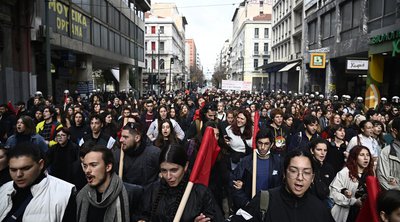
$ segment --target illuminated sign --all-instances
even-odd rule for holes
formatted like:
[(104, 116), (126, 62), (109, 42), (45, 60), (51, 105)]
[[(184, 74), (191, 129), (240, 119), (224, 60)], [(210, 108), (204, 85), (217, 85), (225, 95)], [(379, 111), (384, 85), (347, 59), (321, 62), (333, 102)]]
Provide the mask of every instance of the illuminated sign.
[(311, 53), (310, 68), (325, 68), (326, 58), (326, 54), (324, 53)]
[(73, 38), (83, 40), (88, 42), (90, 39), (90, 19), (86, 16), (80, 12), (60, 2), (54, 1), (49, 1), (49, 8), (51, 15), (52, 20), (51, 25), (55, 28), (56, 32), (61, 34), (70, 36)]
[(400, 30), (395, 30), (397, 31), (386, 32), (388, 33), (381, 34), (374, 36), (371, 37), (370, 40), (369, 44), (372, 45), (379, 44), (388, 41), (392, 41), (392, 46), (393, 50), (392, 51), (392, 55), (393, 57), (400, 53)]

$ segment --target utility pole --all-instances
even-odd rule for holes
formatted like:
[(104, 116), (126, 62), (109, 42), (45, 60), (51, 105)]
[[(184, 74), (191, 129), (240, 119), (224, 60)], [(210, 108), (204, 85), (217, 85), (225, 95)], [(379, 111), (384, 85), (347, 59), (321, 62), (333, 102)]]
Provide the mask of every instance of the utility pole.
[(46, 70), (46, 77), (47, 95), (53, 96), (52, 79), (51, 72), (50, 67), (51, 69), (51, 58), (50, 41), (49, 14), (49, 0), (45, 0), (45, 25), (46, 30), (45, 35), (46, 35), (45, 42), (45, 46), (46, 64), (45, 62)]

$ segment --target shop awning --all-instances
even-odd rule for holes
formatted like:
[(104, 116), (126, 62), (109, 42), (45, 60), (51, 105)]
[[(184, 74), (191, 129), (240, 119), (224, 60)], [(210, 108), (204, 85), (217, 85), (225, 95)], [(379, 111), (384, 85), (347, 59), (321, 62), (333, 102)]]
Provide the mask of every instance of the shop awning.
[(288, 71), (294, 67), (299, 63), (297, 62), (293, 62), (295, 63), (290, 63), (288, 64), (284, 67), (277, 72), (287, 72)]
[(111, 72), (116, 80), (119, 82), (119, 78), (120, 74), (119, 75), (119, 70), (115, 69), (111, 69)]

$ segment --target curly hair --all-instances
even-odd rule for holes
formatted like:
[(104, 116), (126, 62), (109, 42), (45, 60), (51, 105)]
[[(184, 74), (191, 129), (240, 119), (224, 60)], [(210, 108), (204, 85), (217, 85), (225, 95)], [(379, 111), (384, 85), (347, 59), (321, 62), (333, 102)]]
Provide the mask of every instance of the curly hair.
[(363, 149), (367, 150), (370, 157), (370, 160), (368, 166), (362, 171), (368, 175), (366, 176), (372, 176), (374, 175), (373, 166), (374, 165), (371, 154), (368, 148), (364, 146), (358, 145), (357, 145), (351, 149), (346, 163), (346, 166), (349, 170), (349, 177), (353, 180), (357, 179), (358, 177), (358, 166), (357, 162), (358, 156)]
[(241, 136), (242, 139), (246, 139), (247, 140), (251, 138), (252, 136), (252, 131), (253, 121), (252, 121), (250, 112), (244, 109), (240, 109), (237, 114), (236, 117), (237, 118), (239, 114), (243, 114), (245, 116), (246, 120), (243, 133), (241, 131), (237, 124), (237, 119), (235, 119), (232, 125), (232, 131), (234, 135)]

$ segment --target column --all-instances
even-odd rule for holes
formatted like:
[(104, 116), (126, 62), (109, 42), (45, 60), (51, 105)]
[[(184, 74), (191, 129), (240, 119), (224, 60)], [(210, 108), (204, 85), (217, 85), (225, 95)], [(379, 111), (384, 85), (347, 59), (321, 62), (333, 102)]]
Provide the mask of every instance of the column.
[(325, 95), (326, 97), (333, 96), (335, 93), (335, 84), (334, 77), (332, 71), (332, 64), (330, 60), (328, 60), (325, 71), (326, 72), (325, 75)]
[(130, 87), (129, 86), (129, 65), (125, 64), (120, 64), (119, 67), (119, 73), (120, 77), (119, 88), (120, 92), (128, 92)]

